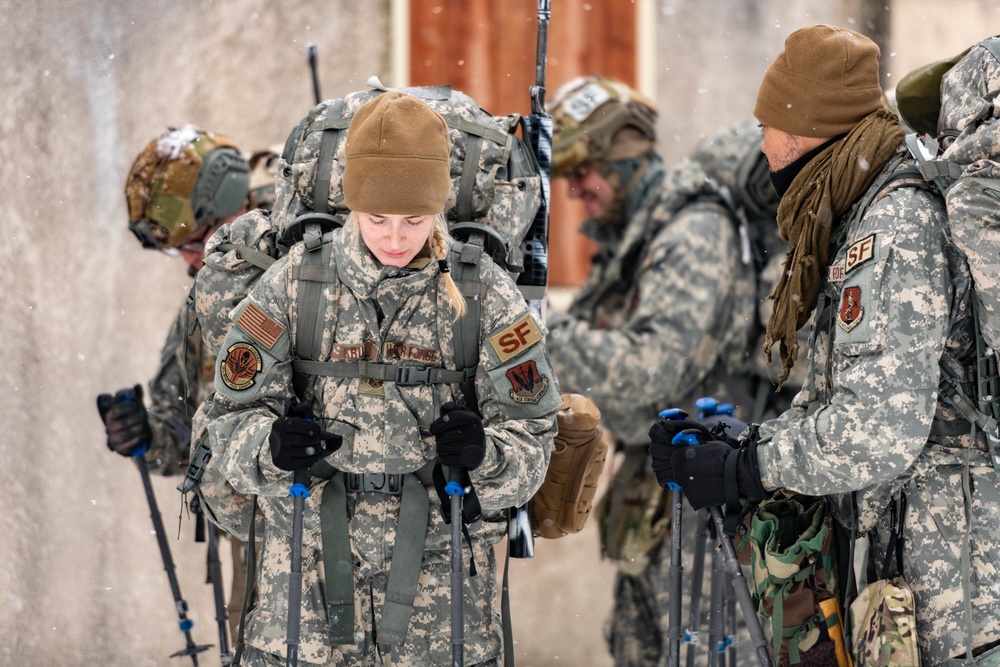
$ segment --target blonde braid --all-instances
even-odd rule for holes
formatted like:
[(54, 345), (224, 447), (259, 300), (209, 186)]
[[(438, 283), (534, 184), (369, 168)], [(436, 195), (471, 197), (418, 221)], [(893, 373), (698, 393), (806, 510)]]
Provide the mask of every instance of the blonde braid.
[[(436, 216), (430, 240), (431, 252), (438, 261), (447, 261), (449, 238), (444, 215)], [(448, 296), (456, 312), (456, 319), (461, 317), (466, 311), (466, 305), (464, 296), (452, 278), (450, 273), (441, 272)]]

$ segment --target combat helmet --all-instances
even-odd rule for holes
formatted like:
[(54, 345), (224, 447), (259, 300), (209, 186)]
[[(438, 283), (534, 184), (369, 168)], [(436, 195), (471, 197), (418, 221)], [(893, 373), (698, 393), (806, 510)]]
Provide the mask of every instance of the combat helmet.
[(255, 151), (248, 160), (250, 172), (250, 189), (251, 205), (270, 212), (273, 208), (276, 200), (275, 180), (281, 157), (283, 146), (278, 145)]
[(587, 76), (574, 79), (560, 88), (555, 94), (550, 105), (550, 112), (554, 121), (553, 144), (553, 177), (563, 176), (578, 166), (603, 160), (608, 156), (614, 135), (627, 126), (634, 127), (651, 142), (655, 143), (657, 111), (652, 101), (620, 81), (602, 76)]
[(169, 128), (145, 147), (132, 164), (125, 186), (130, 228), (146, 249), (165, 249), (177, 247), (201, 228), (238, 213), (246, 205), (249, 189), (249, 167), (236, 145), (225, 136), (205, 131), (190, 124), (179, 128)]

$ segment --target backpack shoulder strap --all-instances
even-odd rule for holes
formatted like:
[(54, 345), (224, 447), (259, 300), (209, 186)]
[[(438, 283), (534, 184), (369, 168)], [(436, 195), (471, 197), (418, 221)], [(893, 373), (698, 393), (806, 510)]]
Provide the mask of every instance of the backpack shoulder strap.
[(466, 243), (457, 242), (451, 247), (449, 264), (453, 279), (466, 300), (466, 310), (454, 331), (454, 354), (455, 368), (466, 374), (466, 379), (459, 383), (467, 408), (477, 413), (479, 412), (475, 386), (475, 370), (478, 365), (481, 334), (482, 305), (488, 289), (484, 279), (482, 259), (486, 237), (474, 232)]
[[(329, 234), (323, 235), (321, 228), (306, 226), (303, 241), (305, 248), (301, 262), (293, 271), (293, 277), (297, 282), (297, 313), (298, 319), (293, 347), (296, 359), (316, 360), (320, 358), (324, 332), (330, 326), (335, 326), (336, 322), (331, 325), (325, 317), (328, 297), (325, 292), (331, 284), (336, 292), (332, 299), (339, 299), (339, 283), (335, 266), (332, 261), (333, 240)], [(314, 378), (297, 368), (293, 361), (293, 385), (299, 400), (304, 400)]]

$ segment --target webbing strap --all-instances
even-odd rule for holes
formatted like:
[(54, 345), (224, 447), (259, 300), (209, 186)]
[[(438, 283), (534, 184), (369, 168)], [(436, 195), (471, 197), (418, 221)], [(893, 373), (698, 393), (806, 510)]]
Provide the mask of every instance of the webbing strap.
[[(341, 128), (337, 123), (331, 122), (329, 126), (324, 126), (318, 158), (315, 185), (313, 196), (313, 210), (322, 213), (329, 213), (328, 201), (335, 153)], [(344, 99), (338, 99), (331, 104), (327, 111), (327, 119), (342, 120), (344, 103)]]
[[(257, 250), (244, 245), (239, 245), (231, 243), (223, 243), (216, 246), (216, 250), (223, 253), (231, 251), (235, 251), (240, 258), (259, 268), (267, 270), (277, 259)], [(213, 263), (213, 268), (219, 268), (226, 271), (225, 268)]]
[(408, 474), (403, 479), (403, 490), (397, 526), (397, 533), (393, 548), (392, 563), (390, 567), (385, 600), (379, 624), (377, 637), (380, 644), (400, 645), (404, 642), (417, 588), (430, 512), (428, 493), (415, 474)]
[(324, 584), (329, 626), (329, 640), (332, 645), (354, 643), (354, 592), (353, 569), (348, 527), (346, 489), (343, 474), (332, 474), (323, 490), (321, 502), (321, 524), (324, 572)]
[(475, 376), (476, 367), (467, 368), (463, 371), (456, 371), (442, 368), (419, 366), (408, 366), (375, 362), (365, 360), (346, 362), (321, 362), (302, 359), (292, 360), (292, 370), (310, 375), (343, 378), (364, 378), (388, 381), (403, 386), (438, 384), (459, 384)]
[(239, 666), (245, 647), (245, 641), (246, 619), (250, 609), (257, 578), (256, 555), (256, 533), (257, 497), (255, 494), (252, 498), (252, 507), (249, 530), (248, 541), (244, 543), (247, 553), (246, 569), (247, 573), (243, 598), (238, 626), (238, 633), (235, 643), (234, 656), (231, 665), (235, 667)]
[(326, 302), (323, 288), (330, 284), (337, 284), (336, 272), (329, 266), (332, 252), (332, 243), (325, 243), (317, 250), (306, 251), (303, 255), (302, 262), (294, 273), (298, 281), (298, 295), (297, 300), (298, 322), (296, 333), (295, 348), (299, 356), (316, 360), (321, 355), (323, 335), (326, 328)]
[(482, 150), (482, 144), (478, 141), (467, 141), (466, 146), (466, 155), (461, 169), (462, 173), (456, 199), (456, 204), (454, 208), (454, 213), (458, 222), (472, 220), (472, 213), (473, 205), (472, 201), (479, 161)]
[[(483, 246), (475, 242), (483, 237), (474, 232), (469, 243), (464, 244), (460, 251), (453, 251), (451, 260), (453, 279), (466, 299), (466, 311), (453, 331), (454, 339), (455, 368), (474, 369), (478, 368), (482, 303), (485, 297), (486, 286), (479, 278), (479, 265), (483, 251)], [(478, 413), (478, 402), (475, 395), (474, 372), (459, 384), (467, 407)]]
[[(512, 135), (507, 132), (503, 132), (493, 128), (482, 125), (457, 115), (445, 114), (441, 114), (448, 126), (452, 128), (466, 133), (472, 135), (484, 138), (498, 144), (506, 146), (511, 140)], [(467, 158), (466, 162), (468, 165), (469, 161)], [(476, 161), (471, 164), (477, 164)]]

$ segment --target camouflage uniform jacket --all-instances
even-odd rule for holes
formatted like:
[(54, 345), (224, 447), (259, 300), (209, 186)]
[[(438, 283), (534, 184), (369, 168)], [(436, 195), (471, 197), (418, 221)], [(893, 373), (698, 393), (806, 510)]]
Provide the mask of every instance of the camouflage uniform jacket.
[[(788, 412), (762, 425), (758, 458), (765, 488), (782, 487), (808, 495), (833, 495), (835, 511), (846, 526), (874, 538), (873, 558), (880, 564), (887, 537), (886, 509), (890, 496), (903, 490), (909, 503), (904, 528), (904, 574), (917, 599), (917, 633), (924, 665), (938, 664), (965, 651), (965, 623), (960, 558), (967, 514), (962, 488), (962, 471), (968, 459), (974, 491), (970, 505), (974, 647), (1000, 638), (1000, 532), (995, 519), (1000, 503), (1000, 489), (981, 436), (972, 443), (968, 425), (938, 393), (939, 363), (947, 364), (965, 384), (972, 380), (974, 349), (970, 277), (967, 266), (949, 241), (943, 201), (916, 181), (905, 183), (875, 201), (859, 220), (854, 209), (842, 218), (810, 339), (806, 382)], [(878, 178), (860, 202), (878, 192)]]
[[(648, 447), (648, 429), (660, 410), (706, 395), (730, 396), (733, 382), (720, 383), (721, 377), (746, 372), (746, 356), (757, 320), (755, 309), (757, 293), (753, 264), (743, 264), (736, 222), (718, 194), (717, 187), (696, 163), (686, 160), (655, 183), (649, 183), (642, 205), (617, 234), (588, 221), (583, 229), (598, 243), (599, 251), (586, 281), (571, 304), (568, 316), (551, 319), (548, 349), (564, 389), (589, 395), (602, 410), (602, 422), (624, 446)], [(749, 401), (734, 399), (745, 410)]]
[(166, 475), (184, 473), (190, 454), (192, 419), (203, 398), (211, 395), (213, 388), (215, 358), (204, 345), (199, 332), (189, 333), (190, 313), (186, 300), (171, 328), (162, 350), (159, 370), (149, 385), (149, 403), (148, 413), (152, 436), (150, 447), (145, 455), (150, 471)]
[[(293, 278), (302, 261), (304, 245), (298, 244), (263, 275), (233, 314), (234, 324), (220, 351), (213, 415), (207, 426), (214, 452), (201, 485), (210, 510), (228, 530), (245, 535), (247, 525), (239, 497), (256, 494), (266, 530), (259, 579), (260, 602), (248, 621), (248, 644), (274, 654), (284, 654), (292, 506), (288, 491), (293, 476), (273, 466), (267, 442), (272, 423), (293, 395), (292, 366), (298, 323), (298, 281)], [(469, 473), (482, 505), (484, 519), (469, 526), (480, 573), (470, 585), (483, 586), (467, 605), (466, 654), (483, 662), (500, 652), (499, 628), (492, 611), (495, 592), (491, 546), (506, 534), (505, 509), (526, 502), (542, 483), (550, 455), (560, 394), (542, 341), (544, 333), (509, 277), (483, 257), (487, 291), (482, 298), (480, 355), (475, 384), (487, 439), (485, 461)], [(437, 262), (416, 262), (404, 269), (380, 266), (348, 231), (332, 233), (331, 265), (338, 281), (328, 287), (321, 361), (368, 361), (453, 368), (454, 319)], [(435, 459), (435, 442), (428, 429), (444, 402), (461, 399), (456, 385), (443, 384), (407, 386), (358, 378), (316, 377), (312, 392), (313, 411), (326, 429), (343, 435), (343, 445), (325, 461), (338, 470), (350, 473), (405, 473), (416, 471)], [(391, 564), (401, 497), (377, 492), (348, 492), (348, 513), (357, 609), (362, 609), (385, 590), (363, 593), (363, 586), (376, 586)], [(320, 501), (326, 480), (311, 476), (304, 517), (302, 639), (301, 659), (325, 664), (332, 659), (321, 587), (322, 542)], [(427, 488), (431, 514), (422, 558), (443, 564), (444, 570), (420, 579), (406, 647), (437, 646), (448, 654), (448, 618), (415, 607), (443, 601), (447, 610), (447, 551), (451, 542), (435, 489)], [(370, 634), (370, 614), (362, 610), (355, 622), (357, 641)], [(534, 391), (524, 391), (516, 376), (534, 378)], [(372, 611), (377, 625), (381, 610)]]

